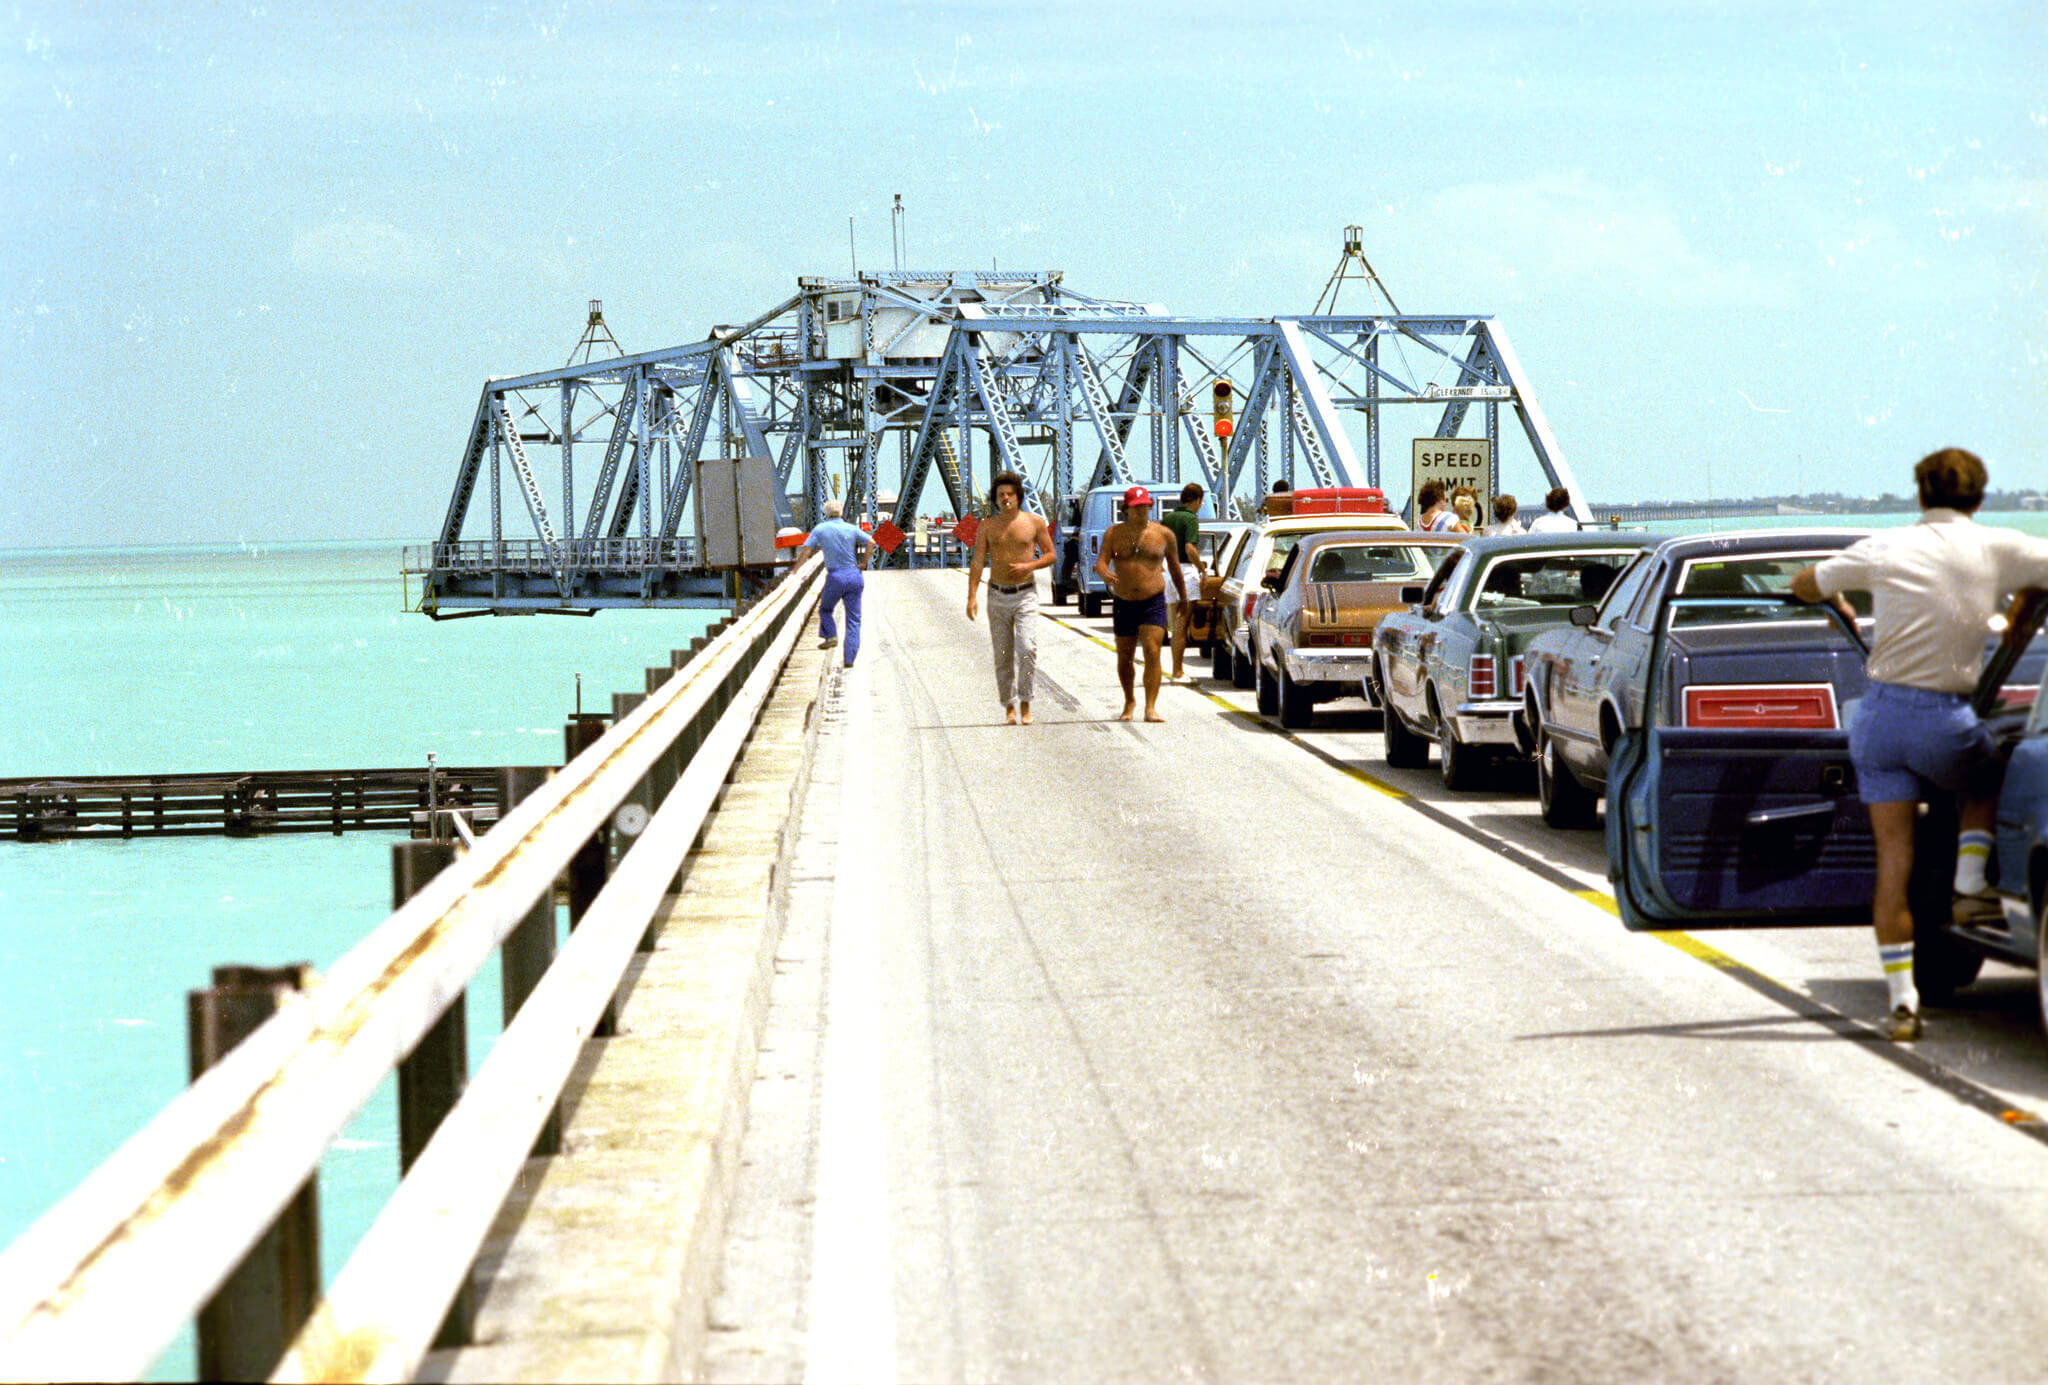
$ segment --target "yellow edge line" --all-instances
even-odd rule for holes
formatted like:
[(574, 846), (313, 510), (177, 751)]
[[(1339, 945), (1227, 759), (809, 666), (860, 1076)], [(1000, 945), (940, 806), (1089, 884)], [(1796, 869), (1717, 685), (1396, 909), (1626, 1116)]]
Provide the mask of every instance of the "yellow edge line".
[[(1650, 936), (1690, 957), (1720, 969), (1751, 970), (1744, 964), (1687, 932), (1651, 931)], [(1360, 770), (1345, 766), (1339, 768), (1346, 776), (1389, 799), (1402, 800), (1411, 797), (1407, 792)], [(1618, 904), (1610, 892), (1588, 888), (1569, 890), (1571, 895), (1617, 918), (1619, 914)], [(1239, 707), (1214, 691), (1191, 689), (1234, 716), (1263, 723), (1264, 719), (1258, 712)], [(1075, 633), (1114, 653), (1114, 645), (1060, 617), (1050, 617)], [(1289, 732), (1288, 739), (1298, 739)]]

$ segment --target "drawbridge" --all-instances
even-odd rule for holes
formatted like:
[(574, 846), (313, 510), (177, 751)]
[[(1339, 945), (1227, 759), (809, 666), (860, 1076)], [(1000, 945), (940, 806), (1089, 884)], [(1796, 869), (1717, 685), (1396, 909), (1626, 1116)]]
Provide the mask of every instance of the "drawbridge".
[(789, 557), (773, 537), (806, 527), (831, 497), (869, 526), (946, 522), (983, 513), (989, 479), (1006, 469), (1027, 477), (1027, 504), (1060, 522), (1070, 499), (1098, 485), (1141, 483), (1171, 493), (1193, 479), (1222, 500), (1221, 513), (1244, 513), (1272, 484), (1383, 487), (1402, 505), (1423, 440), (1484, 439), (1485, 494), (1500, 489), (1504, 413), (1519, 472), (1569, 490), (1577, 516), (1591, 518), (1503, 326), (1488, 315), (1317, 312), (1261, 318), (1186, 316), (1159, 305), (1087, 296), (1066, 286), (1060, 272), (892, 270), (798, 280), (797, 293), (741, 325), (715, 327), (704, 340), (655, 351), (598, 357), (591, 331), (566, 366), (486, 381), (459, 457), (452, 496), (435, 543), (405, 550), (409, 604), (434, 617), (646, 606), (723, 606), (748, 593)]

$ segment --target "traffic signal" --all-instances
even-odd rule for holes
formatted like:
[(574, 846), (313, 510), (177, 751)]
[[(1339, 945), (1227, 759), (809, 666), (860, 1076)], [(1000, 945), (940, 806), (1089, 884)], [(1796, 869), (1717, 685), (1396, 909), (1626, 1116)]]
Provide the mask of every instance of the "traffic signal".
[(1218, 378), (1213, 387), (1213, 405), (1212, 409), (1215, 436), (1228, 439), (1233, 434), (1233, 385), (1229, 380)]

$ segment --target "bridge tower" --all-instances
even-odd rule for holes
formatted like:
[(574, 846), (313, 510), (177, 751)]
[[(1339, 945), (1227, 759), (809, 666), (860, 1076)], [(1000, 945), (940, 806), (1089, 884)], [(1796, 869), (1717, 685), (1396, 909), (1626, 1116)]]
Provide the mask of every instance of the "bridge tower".
[[(404, 571), (421, 580), (417, 608), (431, 614), (725, 604), (772, 568), (765, 542), (719, 569), (707, 566), (703, 477), (716, 476), (721, 515), (737, 507), (784, 527), (807, 528), (835, 492), (853, 518), (911, 529), (920, 510), (980, 514), (995, 471), (1025, 475), (1027, 504), (1062, 521), (1067, 500), (1096, 485), (1146, 483), (1167, 492), (1198, 478), (1227, 513), (1250, 510), (1275, 474), (1321, 485), (1380, 486), (1382, 424), (1404, 409), (1432, 416), (1407, 434), (1417, 440), (1459, 438), (1476, 403), (1498, 469), (1502, 410), (1515, 419), (1546, 485), (1566, 485), (1582, 518), (1591, 518), (1502, 326), (1488, 316), (1334, 312), (1337, 290), (1359, 278), (1393, 304), (1353, 228), (1316, 313), (1255, 318), (1177, 316), (1161, 305), (1092, 297), (1069, 288), (1058, 271), (891, 270), (798, 279), (794, 295), (738, 326), (716, 325), (703, 341), (629, 355), (620, 353), (593, 299), (582, 340), (564, 367), (487, 381), (476, 409), (437, 542), (407, 552)], [(1228, 379), (1240, 394), (1233, 433), (1219, 440), (1205, 423), (1215, 383)], [(552, 451), (560, 476), (544, 478), (528, 448)]]

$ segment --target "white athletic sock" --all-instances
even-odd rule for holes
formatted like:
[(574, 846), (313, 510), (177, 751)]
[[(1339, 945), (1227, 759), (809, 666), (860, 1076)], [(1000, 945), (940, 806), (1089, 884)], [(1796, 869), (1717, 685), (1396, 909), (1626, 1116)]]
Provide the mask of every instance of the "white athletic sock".
[(1879, 944), (1879, 952), (1889, 990), (1892, 1009), (1904, 1008), (1917, 1013), (1920, 1001), (1913, 980), (1914, 943)]
[(1987, 889), (1987, 868), (1994, 840), (1990, 832), (1970, 829), (1959, 834), (1954, 889), (1957, 893), (1968, 894), (1980, 893)]

